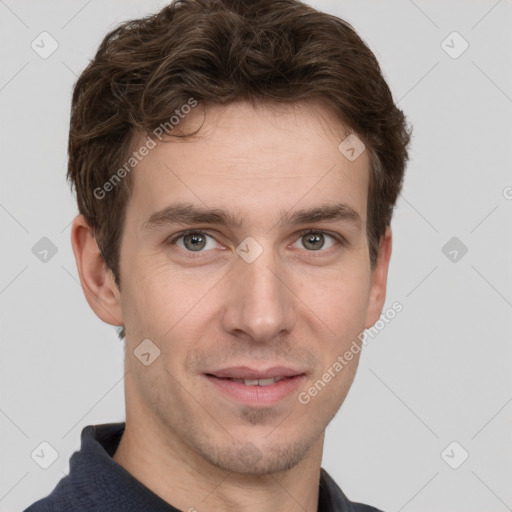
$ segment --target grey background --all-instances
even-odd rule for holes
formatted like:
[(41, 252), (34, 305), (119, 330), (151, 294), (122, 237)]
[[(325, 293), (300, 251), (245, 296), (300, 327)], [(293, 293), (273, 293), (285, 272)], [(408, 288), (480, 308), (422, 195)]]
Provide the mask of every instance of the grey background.
[[(512, 422), (511, 349), (512, 275), (512, 188), (512, 98), (512, 1), (316, 1), (311, 4), (348, 20), (374, 50), (397, 100), (414, 126), (414, 136), (405, 185), (393, 219), (394, 243), (386, 308), (398, 300), (405, 309), (365, 347), (355, 383), (340, 413), (327, 429), (323, 464), (351, 499), (372, 504), (386, 511), (512, 511)], [(78, 210), (64, 178), (71, 87), (107, 31), (123, 20), (156, 12), (166, 1), (28, 1), (0, 0), (1, 222), (0, 297), (1, 356), (0, 361), (0, 511), (19, 511), (51, 490), (68, 469), (69, 456), (80, 446), (80, 432), (85, 425), (124, 420), (122, 346), (113, 327), (101, 323), (88, 307), (80, 286), (70, 243), (69, 225)], [(30, 46), (42, 31), (48, 31), (60, 46), (49, 58), (43, 60)], [(451, 469), (440, 454), (454, 440), (467, 450), (469, 457), (458, 469)], [(43, 440), (58, 450), (58, 459), (45, 471), (30, 456)], [(440, 45), (455, 30), (469, 43), (469, 48), (455, 60)], [(58, 252), (44, 264), (31, 250), (43, 236), (51, 240)], [(468, 248), (468, 252), (453, 263), (441, 249), (454, 236)], [(459, 448), (449, 452), (451, 464), (460, 462)], [(450, 39), (447, 44), (458, 50), (461, 41)]]

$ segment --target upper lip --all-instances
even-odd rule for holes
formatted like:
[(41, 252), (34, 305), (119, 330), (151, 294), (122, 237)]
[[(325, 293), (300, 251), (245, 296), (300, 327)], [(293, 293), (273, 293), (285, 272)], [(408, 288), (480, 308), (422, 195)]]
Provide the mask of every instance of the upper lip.
[(212, 375), (219, 378), (246, 379), (263, 379), (279, 377), (292, 377), (305, 374), (304, 371), (288, 367), (281, 366), (277, 366), (264, 369), (259, 369), (243, 366), (236, 367), (231, 367), (212, 371), (205, 374)]

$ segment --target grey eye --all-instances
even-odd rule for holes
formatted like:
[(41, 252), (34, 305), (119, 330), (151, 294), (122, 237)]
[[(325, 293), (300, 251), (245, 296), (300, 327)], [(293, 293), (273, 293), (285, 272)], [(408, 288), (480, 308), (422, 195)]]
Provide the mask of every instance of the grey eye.
[(204, 235), (195, 233), (193, 234), (188, 234), (183, 237), (184, 245), (187, 249), (192, 251), (196, 251), (200, 250), (204, 248), (206, 244), (206, 239)]
[(213, 237), (202, 232), (192, 232), (183, 234), (177, 238), (175, 240), (176, 245), (181, 248), (187, 251), (194, 252), (200, 252), (204, 249), (210, 249), (215, 248), (216, 241)]
[(325, 240), (324, 234), (320, 233), (309, 233), (302, 237), (304, 247), (308, 249), (315, 250), (321, 249), (324, 246)]
[(337, 241), (335, 236), (325, 232), (321, 231), (309, 231), (301, 234), (298, 239), (294, 244), (294, 247), (298, 249), (306, 249), (309, 251), (319, 251), (320, 249), (327, 250), (336, 245)]

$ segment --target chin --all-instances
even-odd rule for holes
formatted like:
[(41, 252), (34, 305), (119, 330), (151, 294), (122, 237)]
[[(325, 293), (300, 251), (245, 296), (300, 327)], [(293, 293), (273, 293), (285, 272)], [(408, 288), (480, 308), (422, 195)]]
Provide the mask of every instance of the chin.
[(307, 443), (303, 441), (297, 441), (293, 443), (287, 442), (280, 444), (268, 442), (263, 446), (250, 441), (242, 441), (231, 445), (199, 446), (197, 448), (201, 456), (213, 465), (221, 469), (239, 474), (268, 475), (286, 471), (294, 467), (302, 461), (314, 442)]

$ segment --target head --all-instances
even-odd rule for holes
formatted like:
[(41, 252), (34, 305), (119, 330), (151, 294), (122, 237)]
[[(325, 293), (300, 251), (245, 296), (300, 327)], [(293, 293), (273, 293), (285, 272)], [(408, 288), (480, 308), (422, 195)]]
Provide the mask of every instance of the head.
[[(294, 0), (184, 0), (173, 3), (152, 16), (122, 24), (106, 36), (97, 53), (75, 84), (70, 131), (68, 177), (75, 188), (80, 213), (73, 225), (72, 240), (82, 285), (91, 307), (102, 320), (121, 327), (120, 337), (126, 338), (127, 419), (142, 412), (158, 428), (181, 440), (197, 455), (218, 466), (240, 472), (271, 472), (295, 466), (319, 438), (347, 395), (359, 361), (357, 354), (319, 395), (307, 404), (297, 401), (297, 394), (315, 383), (363, 331), (378, 320), (384, 303), (391, 246), (390, 218), (402, 184), (410, 135), (403, 113), (397, 108), (374, 55), (348, 23)], [(227, 367), (249, 366), (260, 368), (283, 365), (299, 372), (296, 391), (275, 403), (243, 404), (225, 395), (212, 380)], [(152, 355), (160, 354), (147, 367), (136, 356), (138, 346), (149, 338)], [(241, 457), (247, 450), (247, 440), (259, 456)]]

